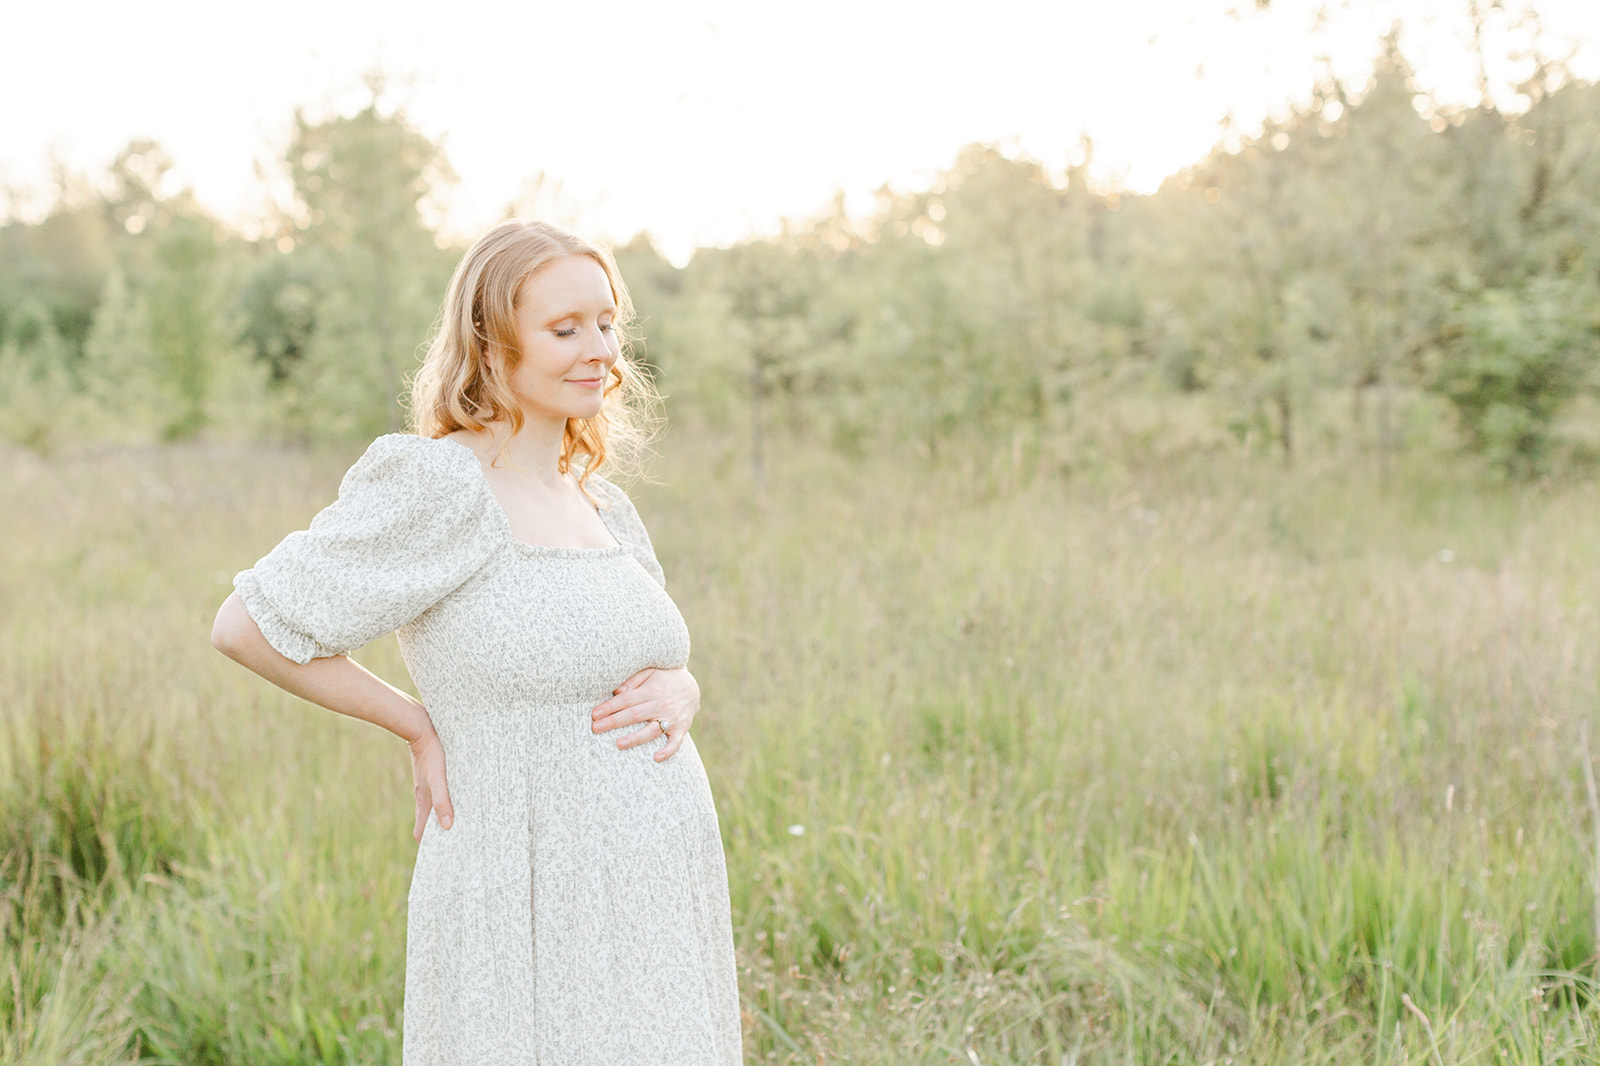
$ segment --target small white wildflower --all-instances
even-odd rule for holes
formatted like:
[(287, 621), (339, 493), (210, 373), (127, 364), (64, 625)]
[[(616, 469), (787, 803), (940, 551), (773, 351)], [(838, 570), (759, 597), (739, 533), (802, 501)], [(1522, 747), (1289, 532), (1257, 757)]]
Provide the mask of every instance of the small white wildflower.
[(1437, 558), (1440, 563), (1448, 564), (1453, 561), (1455, 554), (1451, 548), (1442, 548), (1437, 554)]
[(787, 827), (787, 832), (791, 835), (797, 837), (803, 836), (806, 831), (806, 827), (802, 824), (792, 824)]

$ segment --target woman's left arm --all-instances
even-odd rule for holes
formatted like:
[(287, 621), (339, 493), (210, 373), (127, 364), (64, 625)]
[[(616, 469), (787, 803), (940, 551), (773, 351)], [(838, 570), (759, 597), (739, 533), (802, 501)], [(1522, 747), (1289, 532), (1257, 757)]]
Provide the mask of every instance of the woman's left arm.
[(675, 754), (687, 736), (700, 704), (700, 691), (696, 680), (686, 667), (668, 669), (651, 667), (637, 672), (616, 689), (614, 695), (593, 708), (593, 732), (600, 733), (636, 723), (651, 722), (657, 729), (639, 729), (617, 739), (617, 747), (624, 750), (651, 740), (664, 733), (668, 740), (653, 757), (659, 763)]

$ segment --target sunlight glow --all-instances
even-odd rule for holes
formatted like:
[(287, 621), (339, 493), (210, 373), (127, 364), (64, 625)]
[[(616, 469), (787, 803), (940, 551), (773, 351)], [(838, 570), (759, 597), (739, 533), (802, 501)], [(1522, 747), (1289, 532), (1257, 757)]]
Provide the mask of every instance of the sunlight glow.
[[(78, 171), (98, 171), (134, 135), (155, 138), (177, 161), (176, 177), (231, 222), (264, 215), (286, 194), (274, 172), (297, 105), (316, 113), (361, 106), (364, 74), (380, 68), (388, 75), (387, 103), (402, 105), (425, 134), (441, 139), (460, 181), (442, 207), (447, 230), (469, 235), (517, 206), (614, 241), (648, 229), (674, 260), (683, 261), (697, 244), (729, 242), (820, 211), (840, 191), (851, 213), (870, 212), (877, 187), (927, 188), (964, 143), (1003, 143), (1061, 173), (1084, 135), (1092, 145), (1092, 174), (1104, 184), (1145, 192), (1222, 141), (1231, 147), (1330, 73), (1359, 88), (1382, 36), (1398, 18), (1423, 98), (1456, 108), (1476, 101), (1477, 75), (1463, 3), (1441, 0), (1351, 0), (1320, 21), (1313, 0), (1276, 0), (1264, 11), (1225, 0), (1144, 0), (1122, 5), (1040, 5), (1006, 0), (984, 5), (982, 21), (914, 17), (904, 4), (821, 1), (804, 9), (709, 0), (669, 5), (620, 0), (599, 12), (577, 5), (542, 8), (489, 0), (443, 9), (410, 1), (387, 6), (376, 26), (366, 8), (284, 0), (266, 21), (195, 0), (165, 0), (133, 9), (100, 3), (91, 36), (74, 6), (30, 4), (14, 12), (8, 36), (26, 42), (0, 70), (0, 97), (29, 104), (8, 109), (0, 165), (11, 213), (25, 216), (48, 200), (53, 158)], [(1589, 0), (1542, 0), (1543, 42), (1548, 54), (1574, 53), (1574, 71), (1588, 79), (1600, 72), (1600, 6)], [(1497, 101), (1511, 107), (1520, 70), (1507, 58), (1532, 33), (1507, 14), (1491, 24), (1489, 74)]]

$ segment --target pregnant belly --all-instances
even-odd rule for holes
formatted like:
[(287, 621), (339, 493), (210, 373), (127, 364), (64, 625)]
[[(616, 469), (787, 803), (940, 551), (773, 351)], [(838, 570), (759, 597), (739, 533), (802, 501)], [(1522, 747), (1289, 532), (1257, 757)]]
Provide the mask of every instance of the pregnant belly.
[(533, 830), (538, 843), (555, 844), (572, 835), (611, 841), (619, 845), (667, 831), (683, 823), (716, 818), (702, 763), (691, 736), (671, 758), (657, 762), (654, 757), (667, 743), (659, 737), (621, 751), (617, 746), (618, 739), (650, 725), (630, 726), (597, 734), (592, 731), (589, 704), (556, 709), (542, 745), (536, 737), (529, 764), (530, 798)]
[(715, 831), (716, 817), (709, 784), (691, 736), (673, 756), (658, 763), (653, 757), (666, 743), (659, 738), (619, 751), (615, 741), (638, 726), (596, 734), (590, 727), (592, 704), (524, 705), (471, 719), (457, 713), (440, 722), (454, 814), (453, 828), (444, 831), (430, 815), (413, 874), (412, 897), (525, 881), (539, 855), (622, 854), (687, 832), (694, 838)]

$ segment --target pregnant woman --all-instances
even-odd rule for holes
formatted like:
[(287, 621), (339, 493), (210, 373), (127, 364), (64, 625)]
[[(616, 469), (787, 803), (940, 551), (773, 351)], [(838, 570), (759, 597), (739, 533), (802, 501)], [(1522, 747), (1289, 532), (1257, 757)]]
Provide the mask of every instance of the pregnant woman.
[[(612, 258), (554, 226), (511, 221), (486, 233), (465, 255), (450, 284), (440, 330), (412, 387), (416, 434), (379, 437), (344, 477), (337, 500), (236, 579), (212, 632), (218, 649), (284, 689), (332, 710), (375, 723), (409, 741), (416, 787), (418, 851), (409, 895), (403, 1057), (406, 1066), (610, 1066), (644, 1064), (728, 1066), (740, 1062), (740, 1021), (726, 874), (714, 803), (689, 730), (700, 697), (687, 665), (690, 638), (630, 499), (598, 472), (635, 434), (636, 399), (646, 388), (621, 351), (631, 305)], [(345, 653), (395, 629), (420, 702), (359, 667)]]

